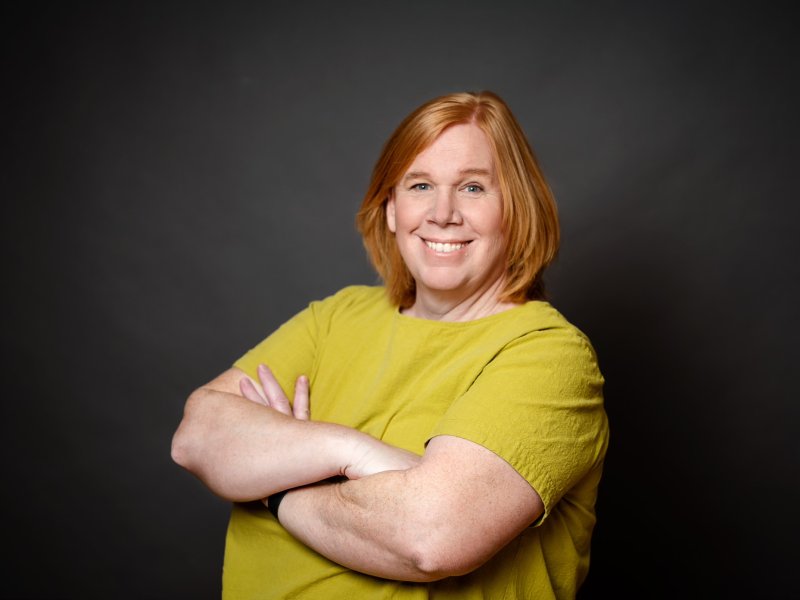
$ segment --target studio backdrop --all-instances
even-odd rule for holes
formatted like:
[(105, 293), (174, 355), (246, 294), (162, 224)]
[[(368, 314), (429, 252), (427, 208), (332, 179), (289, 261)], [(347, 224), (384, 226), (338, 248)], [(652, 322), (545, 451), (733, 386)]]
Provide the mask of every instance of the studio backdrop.
[(218, 598), (228, 506), (170, 461), (170, 441), (186, 398), (295, 312), (349, 284), (377, 284), (353, 221), (381, 146), (403, 116), (427, 99), (453, 91), (490, 89), (502, 95), (523, 125), (556, 196), (563, 228), (562, 252), (546, 277), (552, 303), (593, 340), (606, 380), (606, 405), (612, 432), (584, 598), (790, 597), (797, 592), (793, 558), (798, 524), (798, 393), (795, 341), (798, 335), (798, 49), (792, 21), (778, 5), (687, 2), (461, 2), (78, 3), (12, 2), (3, 5), (3, 384), (2, 416), (3, 532), (0, 596), (31, 598)]

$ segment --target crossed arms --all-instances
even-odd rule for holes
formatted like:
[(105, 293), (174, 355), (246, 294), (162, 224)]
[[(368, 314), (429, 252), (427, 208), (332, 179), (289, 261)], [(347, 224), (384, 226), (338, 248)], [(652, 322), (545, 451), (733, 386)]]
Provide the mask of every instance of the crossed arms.
[[(499, 456), (473, 442), (453, 436), (433, 437), (421, 457), (382, 442), (362, 432), (339, 425), (308, 420), (308, 382), (304, 377), (298, 380), (292, 406), (268, 369), (259, 367), (260, 385), (255, 385), (240, 369), (232, 368), (190, 395), (182, 421), (173, 439), (173, 459), (196, 476), (217, 495), (232, 501), (260, 500), (278, 491), (289, 489), (280, 507), (280, 522), (290, 534), (329, 559), (359, 572), (396, 580), (429, 581), (470, 572), (480, 566), (539, 517), (544, 509), (538, 494), (519, 473)], [(336, 475), (348, 478), (342, 483), (325, 482)]]

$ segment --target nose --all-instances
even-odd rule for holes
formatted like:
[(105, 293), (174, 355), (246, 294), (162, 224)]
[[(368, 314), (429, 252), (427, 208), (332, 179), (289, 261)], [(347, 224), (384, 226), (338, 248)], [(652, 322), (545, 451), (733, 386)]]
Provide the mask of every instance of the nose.
[(429, 218), (430, 220), (440, 226), (445, 226), (449, 224), (461, 224), (461, 216), (458, 208), (455, 188), (447, 186), (441, 186), (437, 191), (431, 207)]

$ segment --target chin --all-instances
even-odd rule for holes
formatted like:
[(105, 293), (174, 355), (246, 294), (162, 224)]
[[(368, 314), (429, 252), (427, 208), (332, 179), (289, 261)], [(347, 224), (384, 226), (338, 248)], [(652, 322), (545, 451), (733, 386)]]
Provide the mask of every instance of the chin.
[(427, 281), (423, 280), (422, 282), (417, 284), (417, 289), (426, 291), (434, 294), (459, 295), (468, 294), (469, 290), (462, 281), (450, 281), (438, 279), (438, 280)]

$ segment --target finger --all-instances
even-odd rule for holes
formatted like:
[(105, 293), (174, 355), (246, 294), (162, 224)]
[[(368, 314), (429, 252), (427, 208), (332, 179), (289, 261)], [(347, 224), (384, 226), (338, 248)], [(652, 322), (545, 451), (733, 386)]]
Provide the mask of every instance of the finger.
[(308, 379), (304, 374), (297, 379), (295, 386), (295, 394), (292, 408), (294, 417), (299, 420), (309, 420), (310, 416), (309, 383)]
[(240, 390), (243, 396), (249, 400), (264, 406), (268, 406), (267, 401), (262, 396), (255, 384), (249, 377), (243, 377), (239, 383)]
[(262, 364), (258, 368), (258, 374), (265, 396), (270, 407), (291, 417), (292, 414), (289, 402), (277, 380), (267, 366)]

